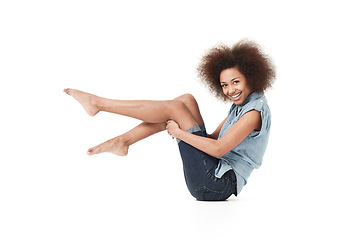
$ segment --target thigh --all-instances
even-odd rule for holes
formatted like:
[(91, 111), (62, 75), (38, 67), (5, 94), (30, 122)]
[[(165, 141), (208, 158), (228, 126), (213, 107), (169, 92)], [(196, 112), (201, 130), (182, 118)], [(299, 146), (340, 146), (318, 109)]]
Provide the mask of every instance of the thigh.
[[(211, 156), (193, 147), (182, 141), (179, 144), (180, 153), (182, 158), (185, 178), (186, 183), (189, 190), (192, 196), (199, 200), (224, 200), (228, 198), (231, 194), (235, 193), (235, 189), (236, 177), (234, 178), (229, 176), (229, 173), (224, 176), (220, 178), (215, 177), (215, 170), (219, 163), (219, 159)], [(205, 137), (207, 131), (196, 131), (198, 132), (193, 132), (193, 134)]]
[(203, 125), (204, 123), (203, 119), (200, 112), (198, 104), (195, 98), (190, 94), (185, 94), (173, 99), (176, 100), (183, 102), (187, 108), (188, 108), (193, 118), (199, 126)]

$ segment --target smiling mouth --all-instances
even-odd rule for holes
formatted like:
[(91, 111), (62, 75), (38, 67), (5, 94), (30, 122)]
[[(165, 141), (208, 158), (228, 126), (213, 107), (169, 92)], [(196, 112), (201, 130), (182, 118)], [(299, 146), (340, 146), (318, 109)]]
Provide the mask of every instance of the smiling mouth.
[(240, 93), (230, 96), (233, 100), (238, 100), (241, 95), (241, 91)]

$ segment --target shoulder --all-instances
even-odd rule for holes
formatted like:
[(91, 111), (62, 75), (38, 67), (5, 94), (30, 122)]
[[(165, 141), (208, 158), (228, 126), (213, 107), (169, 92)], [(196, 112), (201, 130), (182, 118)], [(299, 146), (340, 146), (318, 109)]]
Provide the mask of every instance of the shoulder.
[(265, 98), (264, 94), (260, 94), (258, 97), (253, 99), (243, 106), (241, 113), (239, 117), (241, 120), (241, 118), (253, 120), (259, 126), (254, 129), (257, 130), (254, 135), (263, 135), (263, 133), (268, 132), (270, 128), (271, 124), (271, 114), (266, 97)]
[(267, 136), (271, 126), (271, 113), (269, 108), (268, 103), (265, 97), (264, 97), (251, 102), (250, 105), (245, 109), (244, 113), (246, 117), (249, 113), (256, 113), (259, 115), (258, 126), (253, 133), (249, 136), (254, 137), (255, 137), (263, 135)]
[(262, 113), (269, 114), (270, 114), (270, 111), (266, 97), (264, 95), (260, 95), (260, 97), (254, 99), (246, 104), (242, 108), (242, 115), (250, 111), (255, 110)]

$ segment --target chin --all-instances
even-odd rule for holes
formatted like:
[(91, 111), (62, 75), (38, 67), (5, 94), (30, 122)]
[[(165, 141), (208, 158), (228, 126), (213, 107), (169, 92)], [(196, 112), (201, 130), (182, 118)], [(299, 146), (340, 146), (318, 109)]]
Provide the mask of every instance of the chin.
[(235, 100), (237, 101), (233, 100), (232, 101), (233, 103), (237, 105), (239, 105), (243, 103), (245, 99), (241, 98), (243, 99)]

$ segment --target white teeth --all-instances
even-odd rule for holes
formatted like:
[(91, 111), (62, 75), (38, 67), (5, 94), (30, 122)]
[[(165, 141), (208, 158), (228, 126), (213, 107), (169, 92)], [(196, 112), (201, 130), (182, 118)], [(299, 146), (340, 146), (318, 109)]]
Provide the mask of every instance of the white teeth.
[(237, 94), (231, 97), (236, 98), (242, 94), (240, 93)]

